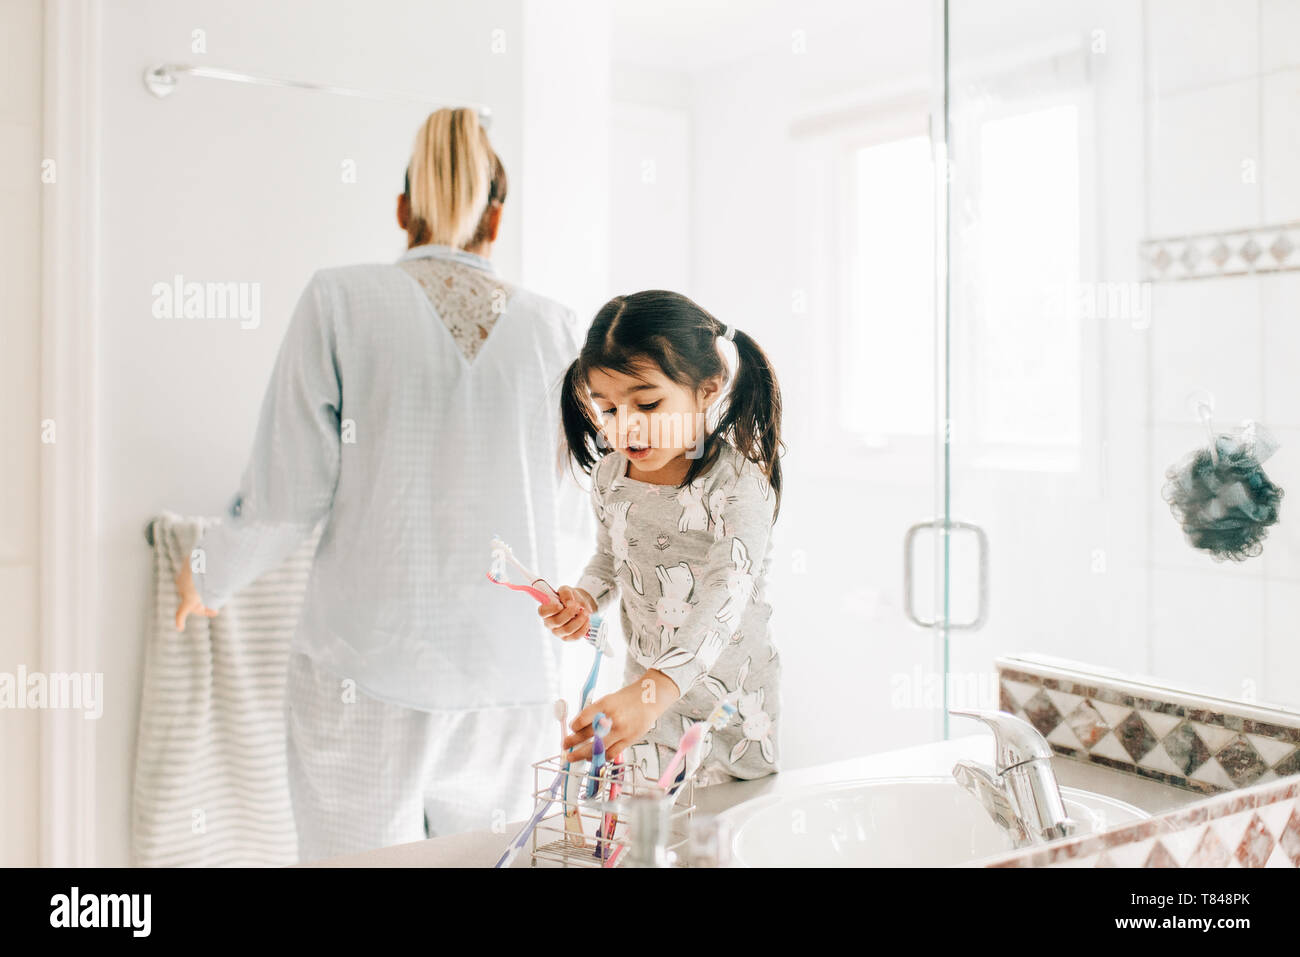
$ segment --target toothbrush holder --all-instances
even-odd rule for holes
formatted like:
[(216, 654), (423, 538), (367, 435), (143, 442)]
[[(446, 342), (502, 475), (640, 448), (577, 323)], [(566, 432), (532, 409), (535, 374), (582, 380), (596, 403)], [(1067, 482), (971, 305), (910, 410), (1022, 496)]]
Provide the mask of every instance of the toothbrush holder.
[[(636, 794), (648, 791), (662, 793), (655, 781), (647, 779), (635, 766), (625, 765), (618, 798), (611, 802), (608, 797), (609, 777), (603, 777), (596, 798), (564, 800), (564, 794), (581, 795), (586, 774), (576, 765), (566, 770), (564, 755), (558, 754), (533, 764), (535, 812), (550, 801), (550, 806), (533, 830), (531, 837), (531, 866), (602, 867), (610, 859), (619, 867), (627, 861), (631, 836), (630, 801)], [(686, 853), (695, 806), (694, 780), (686, 780), (669, 814), (667, 850), (677, 866), (686, 866)], [(571, 831), (566, 830), (566, 812), (575, 811), (582, 826), (582, 844), (577, 844)], [(597, 832), (611, 812), (618, 816), (611, 835), (597, 838)], [(556, 798), (551, 799), (551, 787), (557, 775), (562, 775)], [(598, 843), (603, 853), (598, 856)]]

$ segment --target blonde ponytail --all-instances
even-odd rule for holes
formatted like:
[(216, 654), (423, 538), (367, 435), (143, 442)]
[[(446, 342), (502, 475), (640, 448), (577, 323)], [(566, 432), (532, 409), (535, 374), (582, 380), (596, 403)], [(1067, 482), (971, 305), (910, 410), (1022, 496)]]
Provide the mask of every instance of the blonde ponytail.
[(488, 200), (493, 171), (493, 150), (474, 110), (465, 108), (445, 108), (431, 113), (417, 134), (409, 168), (411, 231), (421, 242), (463, 248), (474, 236)]

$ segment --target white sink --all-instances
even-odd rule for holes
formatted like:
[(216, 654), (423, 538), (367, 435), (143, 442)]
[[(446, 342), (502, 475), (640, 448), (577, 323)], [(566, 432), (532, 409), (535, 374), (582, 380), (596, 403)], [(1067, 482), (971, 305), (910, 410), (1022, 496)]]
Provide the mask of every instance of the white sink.
[[(718, 814), (733, 830), (733, 865), (745, 867), (927, 867), (963, 865), (1015, 849), (1013, 843), (978, 801), (949, 777), (916, 776), (865, 779), (825, 784), (759, 797)], [(1079, 824), (1075, 835), (1095, 832), (1151, 816), (1133, 805), (1088, 791), (1065, 787), (1060, 788), (1066, 811)]]

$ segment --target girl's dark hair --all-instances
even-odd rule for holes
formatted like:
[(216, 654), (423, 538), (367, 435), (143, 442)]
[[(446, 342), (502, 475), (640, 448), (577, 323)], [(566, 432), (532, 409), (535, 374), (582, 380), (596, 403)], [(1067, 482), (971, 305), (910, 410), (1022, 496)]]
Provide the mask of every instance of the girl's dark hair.
[[(647, 361), (655, 363), (667, 378), (695, 392), (705, 380), (727, 373), (716, 343), (727, 327), (683, 294), (664, 290), (649, 290), (611, 299), (596, 314), (578, 358), (567, 368), (561, 393), (561, 416), (569, 454), (588, 475), (605, 452), (600, 451), (601, 431), (594, 418), (587, 382), (592, 369), (608, 369), (636, 376)], [(702, 454), (693, 458), (679, 489), (710, 469), (717, 460), (724, 440), (760, 467), (776, 496), (774, 519), (779, 513), (782, 482), (779, 456), (786, 449), (780, 437), (782, 403), (776, 373), (760, 345), (743, 331), (736, 330), (732, 338), (739, 357), (736, 375), (720, 409), (717, 427), (706, 435)]]

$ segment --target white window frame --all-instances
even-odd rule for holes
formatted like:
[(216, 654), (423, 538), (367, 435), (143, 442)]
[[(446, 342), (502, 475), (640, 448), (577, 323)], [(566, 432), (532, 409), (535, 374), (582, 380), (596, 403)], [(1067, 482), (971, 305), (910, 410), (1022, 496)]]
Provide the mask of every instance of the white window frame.
[[(834, 468), (827, 466), (825, 472), (836, 475), (853, 474), (884, 476), (890, 474), (931, 475), (935, 449), (935, 435), (887, 435), (881, 445), (869, 445), (858, 435), (841, 427), (839, 414), (824, 413), (825, 408), (842, 401), (850, 379), (842, 354), (852, 320), (852, 267), (856, 260), (857, 202), (856, 168), (859, 149), (917, 136), (928, 137), (930, 129), (930, 98), (928, 92), (919, 91), (849, 112), (835, 124), (819, 124), (816, 137), (808, 136), (808, 159), (825, 175), (831, 194), (837, 199), (817, 227), (823, 234), (827, 256), (817, 265), (824, 308), (819, 316), (810, 316), (808, 331), (823, 343), (818, 365), (827, 370), (815, 402), (824, 412), (813, 416), (806, 425), (819, 450), (833, 451)], [(807, 456), (805, 462), (815, 474), (828, 456)], [(926, 369), (936, 390), (934, 362)], [(936, 432), (942, 410), (936, 407)]]
[[(953, 182), (966, 185), (965, 195), (979, 196), (979, 131), (983, 123), (1060, 105), (1074, 105), (1078, 116), (1079, 280), (1082, 284), (1096, 281), (1099, 264), (1095, 111), (1093, 90), (1087, 84), (1062, 84), (1046, 89), (988, 101), (978, 124), (950, 123), (954, 161)], [(1066, 463), (1070, 454), (1034, 443), (987, 442), (974, 438), (957, 437), (953, 443), (961, 458), (955, 469), (1049, 475), (1065, 481), (1097, 482), (1101, 474), (1102, 394), (1098, 384), (1101, 372), (1102, 319), (1080, 318), (1080, 439), (1076, 461)], [(983, 331), (962, 314), (960, 296), (953, 294), (953, 323), (962, 323), (953, 347), (952, 398), (955, 430), (974, 423), (979, 417), (980, 376), (986, 374), (966, 343)], [(956, 272), (967, 259), (955, 245), (950, 251), (950, 267), (956, 288), (961, 288)], [(977, 436), (978, 427), (969, 428)]]

